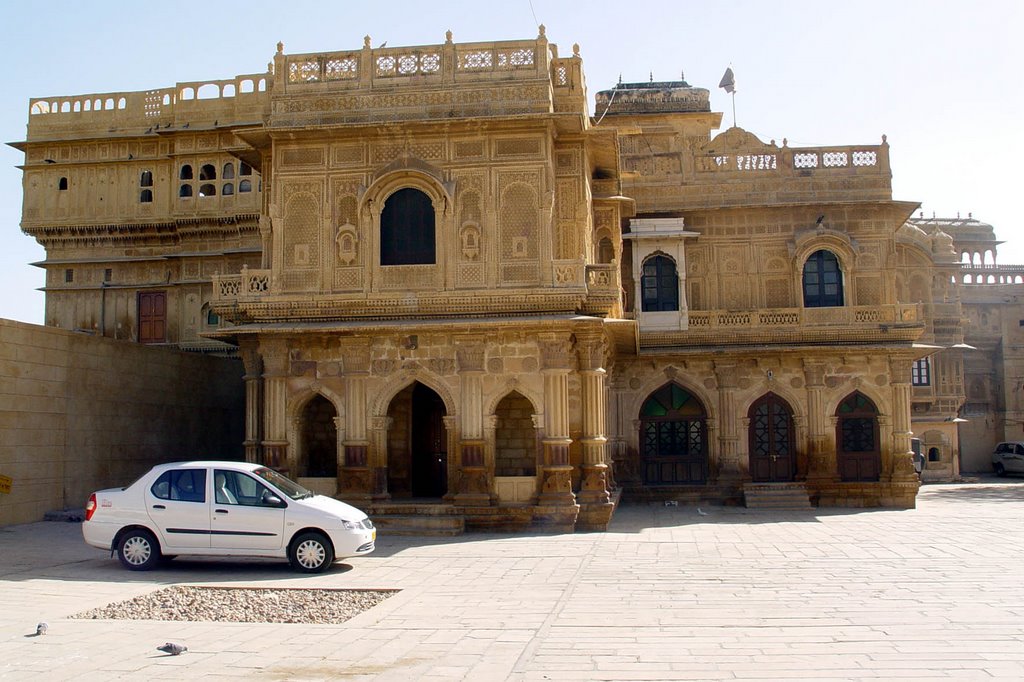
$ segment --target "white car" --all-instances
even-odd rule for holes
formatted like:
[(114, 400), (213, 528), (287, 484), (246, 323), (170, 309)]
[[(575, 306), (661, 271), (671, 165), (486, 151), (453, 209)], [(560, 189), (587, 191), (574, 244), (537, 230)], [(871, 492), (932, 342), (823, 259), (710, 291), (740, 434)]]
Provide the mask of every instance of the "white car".
[(1000, 476), (1004, 476), (1008, 473), (1024, 473), (1024, 442), (1018, 441), (998, 443), (992, 454), (992, 462), (995, 473)]
[(377, 531), (365, 513), (341, 501), (313, 493), (270, 468), (252, 463), (220, 461), (193, 461), (158, 465), (127, 487), (97, 491), (90, 496), (82, 529), (86, 544), (116, 552), (122, 564), (130, 570), (149, 570), (163, 558), (181, 555), (286, 557), (297, 570), (309, 573), (324, 571), (335, 560), (373, 552)]

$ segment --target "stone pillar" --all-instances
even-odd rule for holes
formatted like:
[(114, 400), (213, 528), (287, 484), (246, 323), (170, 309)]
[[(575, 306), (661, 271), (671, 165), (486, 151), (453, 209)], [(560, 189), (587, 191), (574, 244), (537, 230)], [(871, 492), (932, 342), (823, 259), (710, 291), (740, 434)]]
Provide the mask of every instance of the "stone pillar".
[(581, 469), (581, 484), (578, 498), (581, 508), (577, 524), (578, 529), (605, 530), (610, 520), (614, 508), (609, 491), (609, 472), (606, 430), (607, 402), (605, 359), (607, 354), (603, 338), (597, 334), (590, 336), (577, 335), (577, 355), (581, 380), (582, 416), (583, 430), (581, 439), (583, 450)]
[(541, 480), (541, 490), (538, 507), (535, 511), (535, 521), (547, 526), (568, 530), (574, 527), (579, 508), (572, 490), (572, 466), (569, 460), (569, 449), (572, 442), (569, 433), (568, 377), (572, 366), (572, 350), (570, 340), (563, 334), (542, 334), (539, 343), (541, 359), (541, 371), (544, 381), (544, 415), (543, 460)]
[(286, 411), (287, 403), (287, 371), (289, 362), (287, 346), (283, 340), (272, 340), (263, 343), (263, 385), (264, 389), (263, 436), (262, 446), (263, 462), (266, 466), (287, 472), (287, 451), (288, 447)]
[(262, 391), (262, 383), (263, 363), (255, 344), (255, 340), (246, 339), (240, 345), (240, 352), (245, 370), (244, 381), (246, 401), (245, 412), (245, 439), (244, 444), (246, 462), (256, 463), (261, 461), (261, 454)]
[(892, 465), (881, 472), (883, 479), (890, 477), (894, 483), (918, 483), (918, 478), (913, 466), (913, 453), (911, 447), (911, 397), (912, 393), (911, 378), (912, 359), (900, 357), (894, 357), (889, 360), (892, 395)]
[(804, 373), (807, 395), (807, 406), (808, 460), (807, 480), (822, 483), (834, 482), (838, 480), (838, 469), (834, 445), (831, 449), (828, 444), (833, 441), (829, 438), (828, 430), (830, 421), (824, 413), (824, 380), (825, 364), (804, 361)]
[(582, 468), (581, 501), (585, 499), (589, 503), (605, 503), (609, 502), (608, 485), (608, 468), (606, 422), (606, 371), (603, 366), (606, 354), (603, 339), (599, 338), (577, 339), (577, 353), (581, 380), (583, 433), (581, 438), (583, 447)]
[[(365, 388), (370, 366), (370, 349), (366, 341), (343, 345), (340, 350), (345, 381), (345, 421), (341, 443), (338, 472), (339, 494), (347, 500), (364, 503), (369, 501), (378, 488), (377, 475), (370, 457), (370, 444), (367, 431), (368, 417), (366, 403)], [(384, 453), (386, 458), (386, 439)]]
[(460, 505), (489, 506), (492, 502), (485, 455), (485, 437), (483, 421), (483, 382), (485, 347), (482, 339), (470, 339), (459, 344), (456, 353), (460, 383), (461, 404), (460, 408), (461, 432), (457, 442), (458, 481), (454, 501)]
[(737, 432), (738, 416), (736, 412), (736, 397), (739, 369), (735, 363), (716, 362), (714, 366), (719, 395), (719, 422), (721, 426), (718, 435), (719, 454), (716, 481), (720, 484), (728, 484), (737, 485), (742, 477), (739, 464), (739, 436)]

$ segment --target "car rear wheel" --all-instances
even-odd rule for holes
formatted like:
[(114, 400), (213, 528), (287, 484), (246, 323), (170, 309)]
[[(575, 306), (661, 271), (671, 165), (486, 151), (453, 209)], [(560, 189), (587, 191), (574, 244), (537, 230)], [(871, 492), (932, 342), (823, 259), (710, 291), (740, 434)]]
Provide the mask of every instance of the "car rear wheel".
[(330, 542), (323, 534), (315, 532), (307, 532), (296, 537), (291, 544), (289, 551), (289, 560), (293, 568), (304, 573), (317, 573), (326, 570), (333, 561), (334, 553)]
[(1006, 476), (1006, 471), (1004, 465), (1001, 463), (994, 463), (994, 469), (997, 476)]
[(161, 557), (159, 546), (154, 536), (148, 531), (144, 529), (133, 529), (122, 534), (117, 545), (119, 560), (126, 569), (139, 571), (150, 570), (157, 565)]

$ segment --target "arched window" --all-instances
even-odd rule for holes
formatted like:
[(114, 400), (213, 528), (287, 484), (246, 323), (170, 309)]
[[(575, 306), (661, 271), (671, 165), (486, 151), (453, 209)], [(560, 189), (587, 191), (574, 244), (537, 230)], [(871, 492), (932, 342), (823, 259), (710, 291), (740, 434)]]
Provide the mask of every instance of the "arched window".
[(238, 189), (240, 193), (246, 193), (251, 192), (252, 189), (250, 180), (240, 180)]
[(837, 446), (837, 460), (841, 481), (878, 481), (881, 469), (881, 455), (879, 437), (878, 411), (873, 402), (859, 392), (854, 392), (841, 403), (837, 410), (836, 436)]
[(678, 293), (679, 285), (675, 262), (667, 256), (659, 255), (648, 259), (644, 262), (641, 280), (642, 298), (642, 311), (646, 312), (665, 311), (679, 311), (679, 302)]
[(234, 190), (233, 183), (224, 183), (222, 187), (222, 195), (225, 196), (234, 195)]
[(215, 167), (211, 164), (205, 164), (201, 167), (199, 179), (207, 181), (210, 180), (215, 180), (217, 176)]
[(614, 248), (610, 238), (604, 237), (598, 242), (598, 263), (605, 264), (611, 264), (615, 258)]
[(59, 191), (64, 191), (68, 189), (68, 181), (67, 177), (61, 177), (58, 183), (58, 187)]
[(413, 188), (403, 188), (388, 197), (381, 213), (381, 265), (435, 264), (435, 215), (433, 206), (429, 197), (421, 191)]
[(708, 469), (706, 413), (700, 401), (677, 384), (671, 383), (665, 385), (650, 395), (640, 409), (640, 443), (644, 482), (649, 485), (699, 484), (706, 482)]
[(179, 175), (179, 180), (193, 180), (193, 170), (191, 164), (186, 164), (181, 167)]
[(230, 162), (224, 164), (222, 172), (222, 179), (233, 179), (235, 176), (234, 168), (234, 164)]
[(812, 254), (804, 264), (803, 277), (804, 307), (835, 307), (844, 305), (843, 296), (842, 274), (837, 257), (832, 252), (825, 250), (819, 250)]
[(215, 186), (211, 183), (200, 185), (199, 190), (199, 197), (210, 197), (216, 195), (216, 190)]
[(252, 175), (252, 169), (250, 165), (243, 161), (240, 164), (239, 174), (242, 176), (247, 176)]
[(143, 189), (140, 193), (140, 203), (150, 203), (153, 201), (153, 197), (152, 190), (148, 189)]
[(187, 184), (181, 184), (179, 191), (179, 198), (193, 197), (193, 193), (191, 185)]
[(140, 182), (140, 187), (153, 187), (153, 179), (151, 171), (146, 170), (141, 173)]

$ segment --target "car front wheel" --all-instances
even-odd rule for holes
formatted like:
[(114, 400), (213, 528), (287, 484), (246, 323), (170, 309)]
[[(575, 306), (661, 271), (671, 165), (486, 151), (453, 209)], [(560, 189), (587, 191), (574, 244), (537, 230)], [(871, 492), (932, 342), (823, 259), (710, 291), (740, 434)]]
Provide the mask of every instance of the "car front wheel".
[(159, 546), (155, 538), (149, 531), (142, 529), (134, 529), (126, 532), (121, 536), (117, 546), (119, 560), (126, 569), (139, 571), (153, 569), (160, 560), (161, 556)]
[(296, 570), (306, 573), (317, 573), (326, 570), (333, 561), (334, 553), (330, 542), (323, 534), (315, 532), (308, 532), (297, 536), (293, 541), (289, 550), (289, 561)]
[(994, 464), (994, 469), (997, 476), (1006, 476), (1006, 471), (1004, 465), (1001, 463)]

